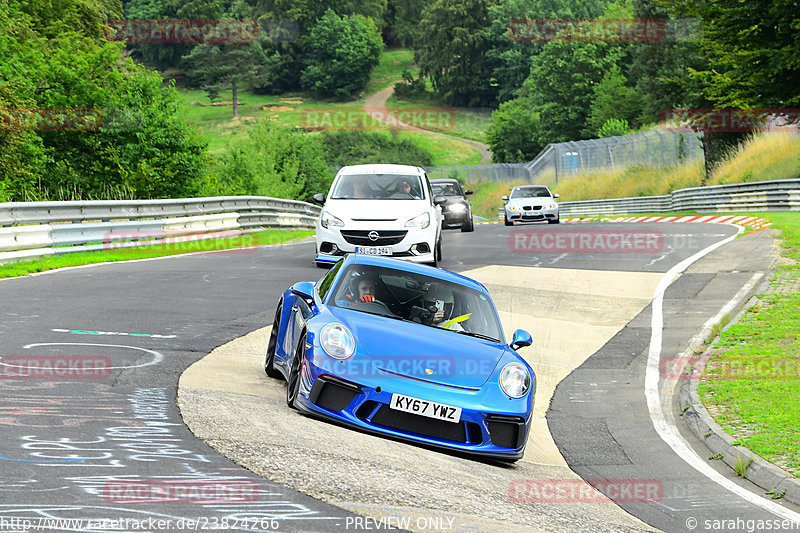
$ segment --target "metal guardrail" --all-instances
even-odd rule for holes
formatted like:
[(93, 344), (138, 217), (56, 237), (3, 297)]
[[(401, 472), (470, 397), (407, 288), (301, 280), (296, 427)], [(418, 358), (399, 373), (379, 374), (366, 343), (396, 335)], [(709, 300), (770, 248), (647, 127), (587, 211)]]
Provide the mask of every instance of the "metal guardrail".
[(559, 203), (560, 216), (604, 216), (677, 211), (696, 211), (702, 213), (730, 212), (779, 211), (800, 210), (800, 179), (791, 179), (689, 188), (674, 191), (670, 195), (568, 202)]
[(304, 202), (266, 197), (243, 196), (158, 200), (134, 200), (51, 202), (30, 202), (0, 203), (0, 263), (55, 254), (102, 249), (157, 244), (168, 242), (228, 237), (265, 229), (313, 229), (321, 208)]

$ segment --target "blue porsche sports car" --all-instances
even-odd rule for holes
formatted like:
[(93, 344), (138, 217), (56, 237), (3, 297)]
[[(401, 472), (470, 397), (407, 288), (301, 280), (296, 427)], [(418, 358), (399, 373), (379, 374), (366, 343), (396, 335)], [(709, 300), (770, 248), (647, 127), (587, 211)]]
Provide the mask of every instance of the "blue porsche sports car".
[(350, 254), (341, 259), (319, 282), (298, 282), (284, 293), (277, 308), (266, 354), (265, 371), (270, 377), (287, 379), (287, 405), (308, 413), (370, 432), (430, 445), (512, 461), (522, 458), (530, 426), (536, 386), (534, 371), (515, 351), (532, 343), (530, 334), (517, 329), (510, 344), (506, 344), (495, 308), (486, 288), (474, 280), (447, 271), (390, 258)]

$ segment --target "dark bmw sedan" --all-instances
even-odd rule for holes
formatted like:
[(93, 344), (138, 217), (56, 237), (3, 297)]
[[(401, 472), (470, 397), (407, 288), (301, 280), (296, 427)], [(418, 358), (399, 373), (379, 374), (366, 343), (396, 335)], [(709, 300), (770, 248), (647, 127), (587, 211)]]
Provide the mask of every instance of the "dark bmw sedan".
[(440, 195), (446, 198), (446, 203), (442, 205), (443, 222), (442, 229), (449, 229), (460, 228), (462, 232), (470, 232), (474, 231), (474, 225), (471, 205), (466, 196), (470, 195), (473, 191), (469, 189), (462, 189), (461, 185), (456, 179), (437, 179), (430, 181), (432, 189), (434, 195)]

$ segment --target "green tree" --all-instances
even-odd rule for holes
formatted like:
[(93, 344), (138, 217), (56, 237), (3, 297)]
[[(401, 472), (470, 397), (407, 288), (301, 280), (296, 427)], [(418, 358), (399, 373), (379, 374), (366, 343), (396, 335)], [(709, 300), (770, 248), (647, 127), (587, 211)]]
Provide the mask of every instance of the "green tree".
[(55, 113), (81, 116), (82, 109), (103, 120), (91, 124), (59, 126), (54, 129), (33, 125), (0, 132), (0, 182), (6, 199), (82, 198), (117, 197), (121, 193), (141, 197), (181, 196), (191, 192), (194, 180), (202, 174), (206, 163), (205, 144), (194, 129), (186, 125), (178, 111), (179, 105), (174, 89), (161, 87), (163, 79), (121, 56), (122, 45), (105, 41), (101, 21), (122, 16), (120, 12), (109, 12), (109, 5), (82, 0), (62, 0), (50, 6), (13, 0), (0, 0), (0, 107), (12, 108), (13, 113)]
[(491, 148), (492, 154), (492, 161), (496, 163), (509, 163), (531, 161), (547, 144), (542, 142), (538, 136), (539, 130), (539, 116), (533, 109), (529, 99), (517, 98), (501, 104), (497, 110), (493, 112), (491, 122), (486, 134), (487, 141)]
[(489, 41), (485, 29), (490, 23), (488, 9), (498, 0), (433, 0), (424, 7), (419, 23), (420, 31), (415, 44), (415, 58), (420, 68), (420, 75), (430, 77), (434, 90), (444, 102), (454, 105), (471, 106), (484, 106), (494, 104), (499, 89), (492, 83), (492, 64), (486, 57)]
[[(491, 71), (492, 83), (496, 84), (498, 92), (498, 102), (504, 102), (515, 97), (516, 93), (530, 73), (531, 59), (541, 52), (544, 42), (527, 41), (524, 29), (526, 21), (531, 20), (554, 18), (569, 19), (591, 19), (602, 15), (606, 0), (560, 0), (556, 2), (549, 0), (500, 0), (494, 5), (490, 5), (488, 9), (490, 24), (486, 30), (488, 42), (486, 56), (492, 66)], [(519, 26), (511, 21), (522, 21)], [(523, 31), (517, 32), (517, 27)]]
[(530, 102), (534, 111), (539, 115), (538, 137), (549, 143), (569, 141), (585, 138), (585, 131), (588, 114), (595, 95), (595, 87), (603, 80), (604, 73), (612, 69), (620, 54), (618, 47), (614, 44), (598, 42), (571, 42), (553, 41), (545, 44), (541, 53), (533, 59), (530, 76), (524, 83), (519, 95)]
[(389, 0), (388, 5), (387, 24), (384, 30), (384, 39), (388, 45), (407, 47), (412, 47), (417, 37), (421, 30), (419, 23), (419, 16), (427, 2), (424, 0)]
[(371, 20), (360, 15), (339, 16), (329, 8), (311, 31), (306, 68), (302, 71), (301, 82), (304, 87), (326, 96), (346, 96), (364, 88), (374, 67), (378, 64), (383, 47), (379, 31)]
[(703, 2), (692, 0), (663, 0), (664, 4), (682, 16), (698, 17), (702, 22), (701, 51), (708, 61), (708, 66), (694, 70), (693, 74), (702, 82), (705, 96), (720, 107), (769, 107), (788, 108), (800, 105), (800, 10), (794, 0), (753, 0), (746, 2), (735, 0), (710, 0)]
[(594, 86), (593, 97), (586, 123), (584, 134), (592, 137), (610, 119), (617, 119), (625, 122), (627, 131), (629, 124), (635, 127), (639, 126), (638, 118), (641, 113), (642, 103), (639, 94), (632, 88), (626, 85), (627, 81), (623, 75), (618, 65), (614, 64), (604, 75), (600, 83)]
[(657, 19), (666, 21), (666, 28), (676, 28), (666, 33), (665, 38), (659, 42), (636, 43), (631, 45), (632, 51), (632, 58), (626, 74), (630, 86), (634, 87), (641, 100), (642, 111), (636, 122), (644, 124), (657, 122), (667, 110), (678, 108), (710, 107), (710, 103), (702, 96), (702, 82), (689, 74), (693, 70), (703, 70), (707, 68), (707, 61), (700, 55), (699, 36), (701, 28), (690, 19), (677, 20), (672, 16), (669, 9), (658, 4), (656, 0), (633, 0), (634, 16), (643, 19)]
[(232, 113), (234, 118), (238, 117), (238, 108), (239, 104), (238, 91), (265, 83), (273, 74), (270, 61), (258, 42), (241, 44), (225, 44), (220, 46), (207, 44), (197, 45), (184, 59), (188, 66), (187, 75), (204, 90), (212, 101), (217, 99), (222, 91), (230, 89), (232, 96)]

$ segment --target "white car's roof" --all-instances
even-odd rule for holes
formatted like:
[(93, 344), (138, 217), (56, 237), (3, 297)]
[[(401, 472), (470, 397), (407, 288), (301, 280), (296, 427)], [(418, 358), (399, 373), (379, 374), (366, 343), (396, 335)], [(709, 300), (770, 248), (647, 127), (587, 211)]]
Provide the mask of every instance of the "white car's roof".
[(421, 175), (423, 171), (420, 167), (406, 165), (388, 164), (367, 164), (363, 165), (344, 166), (340, 169), (339, 174), (412, 174)]

